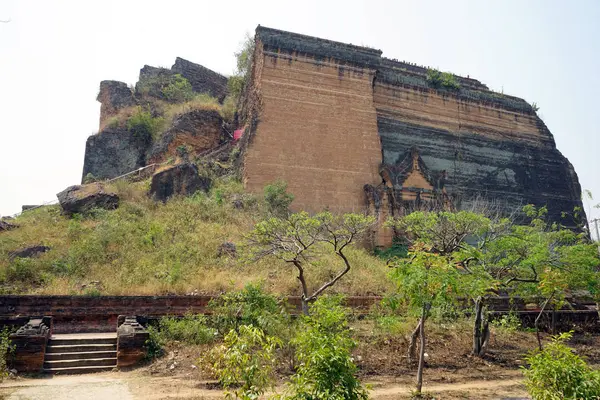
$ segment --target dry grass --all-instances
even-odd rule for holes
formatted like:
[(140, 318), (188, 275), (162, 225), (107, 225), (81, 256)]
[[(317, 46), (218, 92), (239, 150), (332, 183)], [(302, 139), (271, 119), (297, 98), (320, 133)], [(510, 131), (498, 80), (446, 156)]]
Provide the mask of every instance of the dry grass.
[[(293, 269), (284, 263), (273, 259), (250, 261), (242, 257), (218, 257), (218, 248), (225, 240), (237, 243), (239, 252), (243, 253), (244, 236), (264, 215), (260, 201), (248, 202), (246, 209), (237, 209), (232, 204), (231, 197), (244, 193), (241, 184), (233, 180), (218, 181), (209, 195), (201, 194), (191, 197), (174, 198), (165, 204), (152, 202), (147, 196), (148, 181), (132, 184), (121, 181), (108, 185), (107, 189), (116, 191), (122, 199), (119, 209), (112, 211), (99, 210), (90, 216), (69, 218), (62, 215), (58, 206), (45, 207), (25, 213), (16, 220), (20, 228), (0, 234), (0, 280), (4, 293), (73, 294), (87, 293), (81, 286), (97, 280), (100, 294), (183, 294), (195, 291), (202, 293), (216, 293), (242, 287), (249, 282), (262, 281), (266, 290), (275, 293), (289, 295), (300, 293)], [(333, 288), (332, 292), (342, 292), (350, 295), (383, 294), (391, 289), (385, 263), (361, 249), (352, 249), (348, 255), (355, 268)], [(313, 287), (321, 283), (341, 267), (339, 259), (332, 255), (325, 255), (308, 268), (306, 274), (309, 282)], [(21, 247), (43, 243), (53, 249), (37, 258), (10, 261), (8, 253)]]

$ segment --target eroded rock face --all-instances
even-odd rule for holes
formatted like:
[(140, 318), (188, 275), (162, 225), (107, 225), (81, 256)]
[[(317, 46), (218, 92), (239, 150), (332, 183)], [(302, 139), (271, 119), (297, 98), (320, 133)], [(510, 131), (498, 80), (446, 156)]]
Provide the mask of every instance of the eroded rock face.
[(41, 245), (34, 245), (36, 246), (31, 246), (14, 251), (8, 254), (11, 260), (15, 258), (28, 258), (37, 256), (50, 250), (51, 248), (47, 246)]
[(219, 113), (215, 110), (194, 110), (178, 116), (174, 119), (172, 127), (165, 132), (160, 139), (152, 148), (149, 163), (156, 163), (164, 161), (170, 157), (177, 157), (177, 148), (181, 145), (185, 145), (188, 149), (191, 155), (199, 154), (219, 146), (223, 121)]
[(212, 96), (222, 101), (228, 93), (227, 84), (227, 78), (220, 74), (206, 68), (200, 65), (181, 58), (177, 57), (174, 65), (172, 66), (171, 71), (180, 74), (189, 81), (196, 93), (208, 93)]
[(197, 167), (193, 164), (189, 163), (180, 164), (168, 167), (160, 171), (153, 175), (149, 194), (154, 200), (166, 202), (171, 197), (175, 195), (191, 195), (200, 190), (207, 192), (211, 185), (211, 179), (199, 176)]
[(111, 179), (137, 169), (146, 165), (147, 157), (153, 144), (147, 137), (138, 137), (127, 130), (123, 128), (106, 128), (105, 130), (95, 135), (88, 137), (86, 144), (86, 148), (82, 178), (82, 182), (87, 174), (91, 174), (98, 179)]
[(98, 183), (91, 183), (93, 184), (71, 186), (56, 195), (63, 210), (66, 214), (83, 213), (89, 212), (92, 208), (114, 209), (118, 207), (119, 203), (119, 196), (115, 193), (106, 191), (102, 185)]
[(97, 100), (101, 103), (100, 122), (100, 130), (102, 130), (109, 119), (117, 114), (121, 109), (135, 105), (136, 101), (131, 90), (126, 83), (117, 81), (107, 80), (100, 83), (100, 88)]

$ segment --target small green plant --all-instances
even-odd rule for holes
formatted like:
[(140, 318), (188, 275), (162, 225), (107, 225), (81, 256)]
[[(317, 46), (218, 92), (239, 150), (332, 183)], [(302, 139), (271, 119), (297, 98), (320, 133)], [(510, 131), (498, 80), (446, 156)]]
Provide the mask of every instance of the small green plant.
[(271, 214), (278, 216), (286, 216), (289, 212), (289, 207), (294, 199), (294, 195), (287, 192), (287, 182), (279, 180), (271, 184), (264, 186), (264, 199)]
[(209, 304), (209, 309), (213, 315), (212, 320), (213, 325), (223, 336), (232, 330), (237, 331), (241, 325), (257, 327), (271, 335), (275, 335), (287, 322), (287, 313), (282, 312), (281, 306), (279, 304), (277, 298), (272, 295), (265, 293), (261, 286), (257, 284), (248, 284), (240, 291), (232, 291), (212, 300)]
[(120, 119), (117, 117), (113, 117), (108, 120), (106, 125), (108, 128), (115, 129), (119, 128), (121, 123)]
[(183, 102), (192, 100), (195, 96), (192, 86), (188, 80), (179, 74), (174, 74), (171, 79), (171, 82), (162, 89), (162, 93), (166, 100), (173, 102)]
[(0, 333), (0, 382), (6, 377), (8, 376), (8, 370), (7, 361), (11, 355), (14, 351), (14, 347), (9, 337), (11, 332), (8, 328), (4, 328)]
[(189, 159), (190, 150), (188, 146), (184, 144), (180, 145), (176, 148), (176, 150), (177, 156), (186, 161)]
[(347, 310), (341, 306), (341, 297), (322, 297), (311, 306), (311, 315), (302, 317), (302, 323), (293, 342), (296, 347), (296, 354), (299, 364), (296, 372), (292, 377), (287, 392), (282, 398), (286, 400), (368, 400), (368, 394), (367, 390), (356, 377), (357, 368), (354, 363), (351, 352), (356, 345), (347, 322)]
[(532, 102), (531, 106), (534, 112), (538, 112), (540, 108), (537, 104), (536, 102)]
[(83, 180), (84, 185), (85, 184), (88, 184), (93, 183), (98, 181), (98, 177), (97, 179), (92, 173), (87, 173)]
[(513, 310), (507, 314), (502, 315), (500, 318), (491, 321), (492, 325), (500, 329), (504, 330), (508, 332), (516, 332), (522, 328), (521, 321), (518, 315)]
[[(238, 331), (232, 330), (225, 336), (223, 346), (218, 348), (219, 354), (214, 365), (214, 371), (224, 388), (227, 399), (255, 400), (265, 393), (268, 388), (273, 386), (275, 379), (274, 369), (275, 365), (275, 349), (282, 344), (278, 339), (267, 335), (258, 327), (246, 325), (241, 325)], [(240, 386), (232, 392), (229, 388)]]
[(142, 109), (140, 106), (135, 113), (128, 119), (126, 124), (128, 131), (140, 140), (146, 143), (150, 142), (159, 134), (163, 127), (164, 123), (164, 119), (161, 117), (153, 117), (151, 113)]
[(145, 343), (147, 350), (146, 357), (145, 355), (146, 360), (153, 360), (160, 357), (164, 354), (165, 339), (161, 334), (158, 328), (154, 326), (148, 326), (147, 329), (149, 336)]
[(159, 335), (162, 339), (158, 342), (178, 341), (187, 344), (197, 345), (211, 343), (214, 341), (217, 335), (217, 330), (209, 327), (207, 317), (203, 315), (188, 314), (181, 318), (173, 317), (164, 317), (160, 319), (159, 326)]
[(565, 343), (572, 336), (571, 332), (554, 336), (551, 342), (542, 351), (538, 350), (531, 353), (525, 358), (530, 367), (522, 369), (526, 379), (525, 384), (533, 400), (590, 399), (600, 399), (600, 372), (589, 367), (584, 360), (573, 352)]
[(453, 90), (457, 90), (460, 89), (460, 85), (456, 78), (454, 74), (447, 72), (442, 72), (436, 69), (428, 69), (426, 79), (430, 86), (437, 89), (442, 88)]

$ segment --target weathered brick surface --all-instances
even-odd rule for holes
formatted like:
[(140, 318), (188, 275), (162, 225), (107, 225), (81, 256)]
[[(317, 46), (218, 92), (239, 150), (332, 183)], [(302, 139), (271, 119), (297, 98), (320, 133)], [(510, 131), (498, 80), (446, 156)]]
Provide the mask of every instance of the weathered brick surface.
[(126, 367), (134, 365), (144, 359), (147, 353), (147, 347), (146, 343), (149, 338), (149, 332), (144, 329), (138, 322), (135, 316), (127, 317), (119, 316), (119, 324), (117, 331), (117, 367)]
[(14, 348), (13, 356), (11, 362), (11, 367), (20, 372), (40, 372), (43, 366), (47, 343), (49, 338), (52, 333), (52, 323), (50, 317), (39, 318), (31, 319), (16, 332), (10, 335), (10, 339)]
[[(562, 218), (562, 214), (581, 206), (581, 190), (574, 168), (557, 149), (552, 135), (530, 105), (522, 99), (491, 91), (477, 80), (456, 76), (458, 89), (434, 88), (427, 79), (428, 70), (422, 67), (383, 58), (380, 51), (258, 26), (251, 83), (241, 110), (258, 122), (249, 139), (244, 161), (244, 179), (248, 189), (260, 193), (265, 185), (277, 179), (284, 179), (296, 198), (291, 207), (295, 210), (317, 211), (330, 208), (333, 212), (364, 211), (367, 205), (363, 186), (382, 184), (378, 166), (395, 166), (412, 147), (416, 148), (434, 177), (444, 176), (447, 202), (457, 209), (468, 209), (477, 201), (491, 201), (508, 214), (518, 211), (525, 203), (548, 207), (550, 220), (574, 227), (576, 223)], [(405, 189), (394, 184), (394, 189), (417, 194), (420, 190), (431, 191), (432, 184), (416, 176), (404, 181)], [(389, 244), (390, 232), (376, 232), (376, 242)], [(382, 222), (387, 216), (383, 208), (378, 217)]]
[(263, 107), (260, 116), (260, 121), (246, 155), (244, 176), (246, 185), (251, 191), (260, 192), (265, 185), (277, 179), (288, 181), (288, 190), (296, 196), (292, 208), (299, 210), (318, 211), (327, 207), (331, 210), (345, 212), (362, 210), (364, 206), (363, 184), (379, 182), (378, 167), (381, 161), (381, 153), (376, 121), (376, 114), (370, 93), (374, 70), (348, 67), (341, 72), (335, 63), (319, 63), (311, 57), (296, 56), (293, 61), (280, 59), (274, 54), (266, 53), (264, 57), (260, 86)]

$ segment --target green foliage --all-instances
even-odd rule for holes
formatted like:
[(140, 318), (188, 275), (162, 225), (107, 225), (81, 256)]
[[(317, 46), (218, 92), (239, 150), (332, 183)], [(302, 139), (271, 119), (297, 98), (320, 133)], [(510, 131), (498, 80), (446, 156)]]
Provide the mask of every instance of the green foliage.
[(351, 351), (357, 345), (352, 337), (347, 320), (347, 310), (341, 306), (339, 297), (322, 297), (313, 304), (311, 316), (304, 316), (296, 337), (293, 342), (296, 347), (296, 354), (299, 364), (282, 399), (291, 400), (351, 400), (368, 399), (367, 391), (356, 377), (357, 368), (353, 362)]
[[(294, 266), (298, 273), (297, 277), (302, 289), (302, 304), (304, 314), (308, 313), (308, 303), (315, 300), (323, 291), (332, 286), (351, 270), (350, 261), (345, 253), (347, 247), (361, 238), (368, 228), (373, 225), (375, 221), (374, 217), (357, 214), (334, 215), (329, 212), (323, 212), (311, 217), (306, 211), (289, 215), (286, 219), (273, 217), (258, 223), (250, 234), (246, 237), (249, 249), (249, 255), (255, 260), (268, 256), (272, 256)], [(343, 264), (341, 270), (331, 274), (319, 288), (310, 293), (306, 275), (306, 267), (317, 264), (316, 260), (323, 257), (326, 252), (336, 256)]]
[(128, 119), (126, 124), (128, 131), (132, 133), (137, 138), (145, 143), (149, 143), (160, 133), (164, 125), (164, 119), (161, 117), (155, 117), (148, 111), (143, 110), (141, 107), (138, 107), (135, 113)]
[(525, 358), (530, 368), (522, 368), (526, 379), (525, 384), (533, 400), (558, 400), (567, 399), (571, 400), (586, 399), (600, 399), (600, 372), (589, 367), (584, 360), (574, 353), (564, 342), (571, 338), (571, 333), (563, 333), (553, 338), (551, 343), (542, 350), (534, 351)]
[(9, 336), (11, 332), (8, 328), (4, 328), (0, 333), (0, 382), (6, 377), (8, 376), (8, 370), (7, 361), (10, 357), (14, 351), (14, 346), (11, 341)]
[(531, 105), (532, 108), (534, 112), (538, 112), (540, 108), (537, 104), (536, 102), (532, 102)]
[(183, 102), (192, 100), (195, 96), (192, 86), (188, 80), (179, 74), (175, 74), (171, 79), (168, 85), (162, 88), (162, 93), (166, 100), (173, 102)]
[[(225, 336), (223, 346), (219, 348), (219, 355), (214, 366), (214, 371), (225, 389), (226, 389), (226, 399), (256, 400), (274, 383), (275, 349), (282, 344), (278, 339), (266, 335), (260, 328), (253, 326), (241, 325), (238, 331), (232, 330)], [(231, 393), (230, 388), (240, 386)]]
[(498, 318), (491, 321), (491, 324), (499, 329), (504, 330), (508, 332), (515, 332), (521, 329), (522, 327), (521, 321), (518, 315), (513, 311), (503, 315)]
[(187, 344), (197, 345), (211, 343), (215, 340), (217, 333), (216, 329), (209, 327), (207, 316), (202, 315), (188, 314), (181, 318), (173, 317), (164, 317), (160, 319), (159, 324), (158, 336), (160, 337), (159, 343), (171, 341), (178, 341)]
[(176, 155), (182, 159), (187, 160), (189, 157), (190, 151), (188, 146), (184, 144), (181, 145), (179, 145), (176, 149)]
[(238, 331), (239, 326), (250, 326), (259, 328), (268, 334), (274, 335), (281, 330), (283, 326), (289, 323), (289, 316), (281, 306), (275, 296), (265, 293), (261, 286), (256, 284), (248, 284), (240, 291), (230, 291), (213, 300), (209, 304), (209, 309), (212, 314), (212, 323), (223, 336), (232, 330)]
[(430, 86), (436, 88), (436, 89), (443, 88), (450, 90), (456, 90), (460, 89), (460, 85), (456, 78), (456, 76), (448, 72), (441, 72), (436, 69), (427, 69), (427, 81)]
[(294, 198), (293, 194), (287, 192), (287, 183), (283, 181), (279, 180), (264, 186), (264, 199), (271, 214), (278, 216), (284, 216), (288, 214), (290, 206)]
[(395, 237), (393, 240), (391, 247), (384, 249), (377, 249), (379, 248), (374, 249), (374, 255), (386, 260), (397, 258), (405, 258), (408, 254), (408, 246), (405, 241)]
[[(237, 109), (236, 99), (234, 95), (228, 95), (224, 100), (221, 109), (220, 113), (223, 119), (228, 122), (233, 123), (235, 118), (235, 114)], [(228, 86), (230, 93), (234, 93), (230, 85), (232, 77), (228, 81)]]
[(228, 79), (228, 87), (230, 94), (236, 103), (243, 90), (247, 80), (249, 79), (249, 73), (251, 72), (253, 53), (254, 55), (255, 43), (254, 38), (247, 33), (246, 36), (239, 48), (234, 54), (236, 58), (236, 72)]
[(99, 179), (95, 177), (92, 173), (87, 173), (83, 180), (84, 185), (85, 184), (87, 184), (97, 182)]
[(149, 334), (149, 338), (147, 339), (145, 344), (147, 351), (145, 358), (147, 360), (153, 360), (160, 357), (164, 354), (164, 347), (166, 343), (164, 336), (160, 332), (158, 328), (154, 326), (149, 326), (146, 328)]

